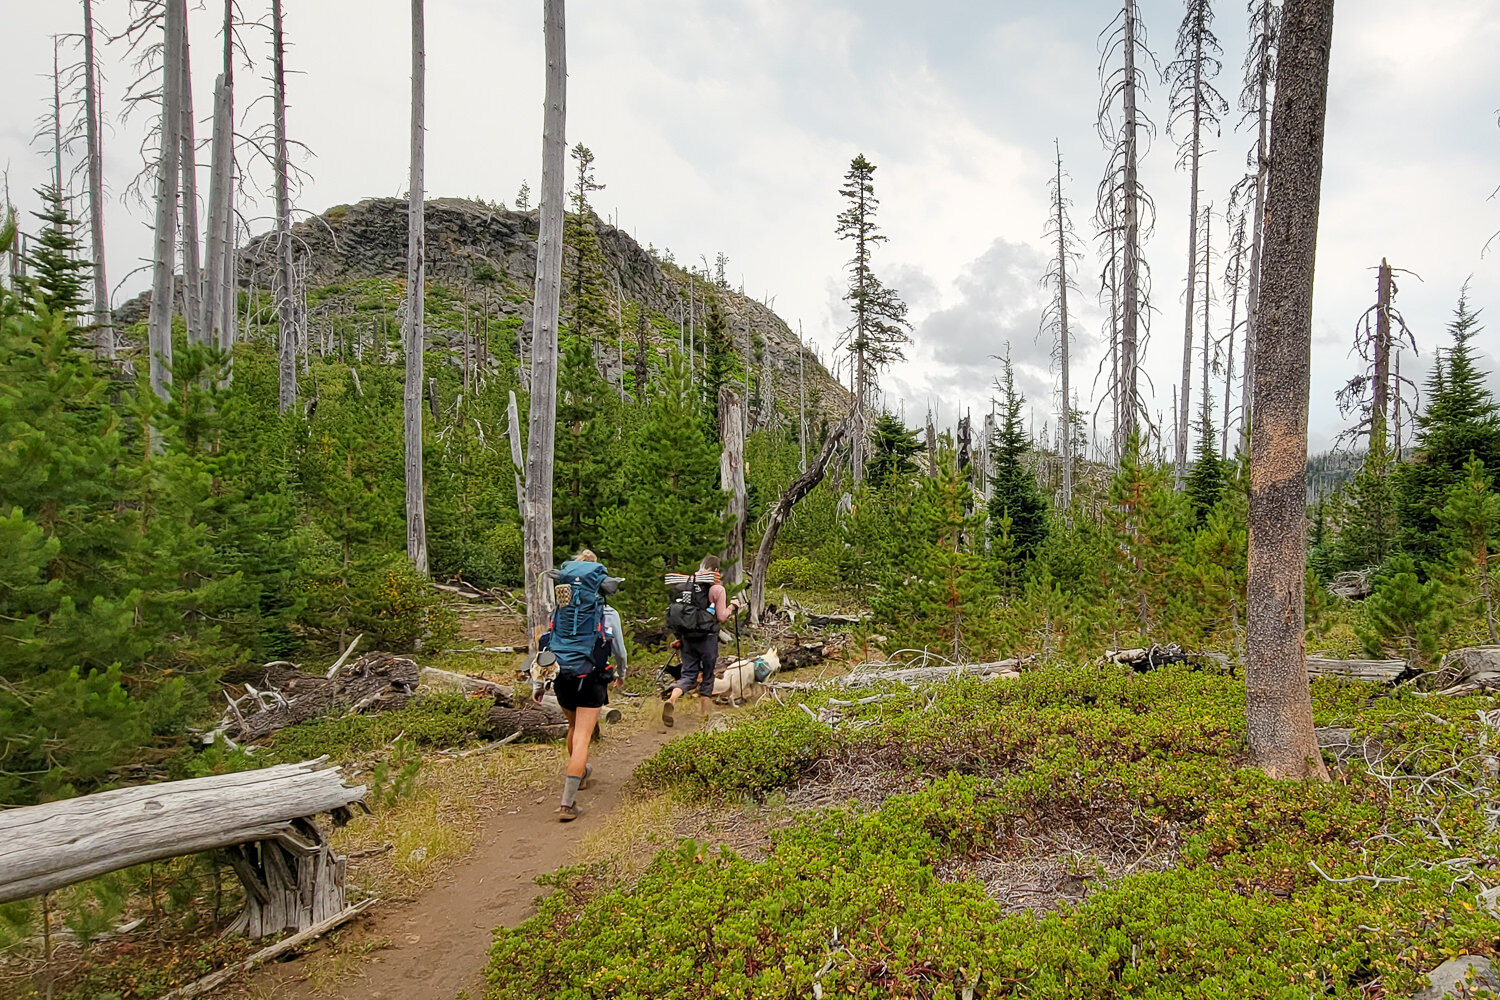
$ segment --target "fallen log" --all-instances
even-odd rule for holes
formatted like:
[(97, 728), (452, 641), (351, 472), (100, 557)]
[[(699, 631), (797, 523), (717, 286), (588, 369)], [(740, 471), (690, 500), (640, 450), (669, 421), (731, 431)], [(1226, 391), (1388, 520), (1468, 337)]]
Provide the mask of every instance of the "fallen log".
[(309, 762), (117, 790), (0, 812), (0, 903), (37, 896), (126, 867), (216, 849), (230, 850), (231, 864), (245, 883), (247, 907), (235, 927), (254, 936), (306, 929), (344, 908), (344, 858), (334, 855), (313, 817), (327, 812), (340, 824), (364, 798), (365, 787), (348, 785), (341, 773), (322, 758)]
[(810, 643), (797, 642), (785, 647), (777, 646), (782, 670), (794, 670), (821, 663), (828, 657), (828, 645), (822, 642)]
[(1306, 668), (1310, 679), (1320, 677), (1376, 683), (1392, 683), (1407, 671), (1408, 665), (1404, 660), (1330, 659), (1309, 656), (1306, 660)]
[(1331, 582), (1327, 585), (1327, 589), (1333, 596), (1349, 600), (1365, 599), (1373, 593), (1372, 569), (1366, 569), (1340, 572), (1336, 574)]
[(1447, 696), (1457, 696), (1500, 689), (1500, 646), (1492, 645), (1460, 648), (1451, 651), (1444, 656), (1438, 667), (1420, 682), (1425, 689)]
[(566, 717), (560, 709), (536, 705), (528, 700), (516, 706), (496, 704), (488, 714), (490, 735), (507, 737), (518, 733), (520, 739), (557, 739), (566, 737), (568, 727)]
[(989, 663), (888, 669), (860, 668), (834, 681), (845, 687), (854, 687), (882, 681), (910, 684), (930, 683), (950, 680), (964, 676), (977, 677), (981, 679), (1012, 679), (1018, 677), (1025, 660), (1013, 658)]

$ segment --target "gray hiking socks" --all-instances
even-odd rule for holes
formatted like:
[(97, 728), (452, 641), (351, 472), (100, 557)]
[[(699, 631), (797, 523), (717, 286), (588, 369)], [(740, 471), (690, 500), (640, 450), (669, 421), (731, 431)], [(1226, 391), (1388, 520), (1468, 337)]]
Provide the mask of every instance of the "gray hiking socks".
[(572, 807), (577, 793), (584, 779), (581, 777), (567, 776), (565, 779), (565, 785), (561, 803), (565, 807)]

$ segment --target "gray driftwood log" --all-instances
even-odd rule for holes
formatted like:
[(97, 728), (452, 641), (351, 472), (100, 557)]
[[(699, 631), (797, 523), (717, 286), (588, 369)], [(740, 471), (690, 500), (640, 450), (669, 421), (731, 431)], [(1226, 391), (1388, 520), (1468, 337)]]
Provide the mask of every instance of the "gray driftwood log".
[(118, 790), (0, 812), (0, 903), (33, 897), (126, 867), (216, 849), (228, 849), (232, 866), (245, 884), (247, 908), (233, 927), (253, 936), (308, 929), (345, 909), (344, 858), (334, 855), (313, 818), (326, 812), (342, 823), (365, 795), (365, 787), (349, 785), (339, 770), (320, 760)]
[(1306, 657), (1306, 666), (1309, 678), (1321, 677), (1354, 680), (1376, 683), (1389, 683), (1394, 681), (1408, 668), (1405, 660), (1328, 659), (1315, 657)]

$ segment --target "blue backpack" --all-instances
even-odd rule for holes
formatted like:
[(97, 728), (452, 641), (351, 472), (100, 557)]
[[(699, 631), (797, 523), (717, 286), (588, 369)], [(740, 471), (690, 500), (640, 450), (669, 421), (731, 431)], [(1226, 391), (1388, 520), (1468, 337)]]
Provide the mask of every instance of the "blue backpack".
[(565, 561), (556, 573), (554, 590), (556, 609), (553, 614), (549, 648), (556, 657), (559, 675), (587, 676), (597, 668), (596, 651), (604, 634), (603, 621), (604, 602), (600, 594), (607, 578), (606, 568), (599, 562)]

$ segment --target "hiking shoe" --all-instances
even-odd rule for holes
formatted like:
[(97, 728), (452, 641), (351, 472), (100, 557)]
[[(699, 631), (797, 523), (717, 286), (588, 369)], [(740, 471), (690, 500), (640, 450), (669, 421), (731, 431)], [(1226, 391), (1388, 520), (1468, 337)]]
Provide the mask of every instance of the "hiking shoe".
[(672, 702), (668, 701), (663, 704), (662, 713), (662, 719), (663, 725), (670, 728), (674, 726), (674, 706)]
[(556, 812), (560, 822), (570, 822), (578, 818), (583, 814), (583, 810), (576, 804), (571, 805), (559, 805)]
[(592, 765), (586, 765), (584, 774), (581, 780), (579, 787), (580, 791), (589, 787), (592, 770)]

